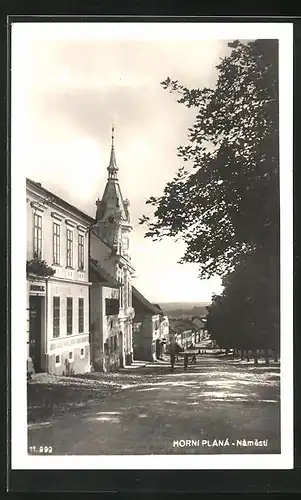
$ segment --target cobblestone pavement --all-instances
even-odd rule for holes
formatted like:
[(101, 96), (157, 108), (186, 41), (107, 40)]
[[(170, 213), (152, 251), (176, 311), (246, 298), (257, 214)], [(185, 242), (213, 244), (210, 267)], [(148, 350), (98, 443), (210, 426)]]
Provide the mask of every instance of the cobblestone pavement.
[[(280, 376), (278, 364), (268, 367), (238, 366), (224, 359), (211, 356), (200, 356), (196, 366), (189, 365), (188, 371), (184, 372), (182, 364), (177, 366), (174, 373), (170, 373), (168, 365), (163, 363), (153, 364), (134, 370), (126, 370), (117, 374), (92, 374), (86, 379), (76, 378), (84, 381), (78, 390), (84, 395), (86, 383), (114, 382), (112, 391), (101, 399), (97, 395), (97, 389), (92, 398), (82, 396), (83, 405), (71, 404), (68, 411), (37, 418), (29, 422), (28, 432), (29, 446), (52, 446), (53, 454), (64, 455), (148, 454), (201, 453), (280, 453), (280, 414), (279, 394)], [(256, 439), (267, 444), (260, 447), (254, 445)], [(239, 443), (245, 439), (250, 445), (243, 447)], [(220, 441), (219, 446), (213, 445), (215, 439)], [(227, 437), (230, 445), (225, 447)]]

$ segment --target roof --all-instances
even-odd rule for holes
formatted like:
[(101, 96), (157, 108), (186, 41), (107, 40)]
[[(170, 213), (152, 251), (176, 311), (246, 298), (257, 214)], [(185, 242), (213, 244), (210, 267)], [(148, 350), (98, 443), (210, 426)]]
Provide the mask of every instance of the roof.
[(92, 228), (91, 230), (91, 234), (92, 234), (98, 238), (100, 240), (108, 247), (112, 250), (114, 248), (113, 245), (108, 242), (104, 239)]
[(204, 328), (205, 326), (205, 321), (199, 317), (198, 318), (197, 316), (192, 318), (192, 322), (199, 328)]
[(131, 265), (131, 261), (124, 256), (117, 253), (116, 254), (116, 250), (114, 246), (102, 238), (92, 227), (90, 231), (90, 235), (92, 235), (96, 237), (97, 238), (112, 251), (111, 256), (116, 255), (116, 256), (120, 261), (121, 262), (125, 263), (127, 267), (131, 268), (133, 271), (135, 270), (132, 264)]
[(115, 153), (114, 140), (114, 131), (115, 127), (113, 125), (112, 127), (112, 138), (111, 149), (110, 160), (109, 165), (107, 169), (109, 173), (110, 178), (116, 178), (117, 180), (117, 172), (119, 169), (117, 165)]
[(107, 167), (108, 173), (108, 177), (104, 192), (101, 201), (99, 199), (97, 202), (98, 209), (96, 213), (96, 219), (100, 221), (106, 220), (110, 217), (116, 218), (121, 221), (129, 223), (129, 214), (124, 200), (121, 191), (118, 180), (118, 171), (119, 169), (116, 162), (114, 139), (114, 125), (112, 128), (112, 142), (109, 166)]
[(102, 198), (102, 202), (105, 206), (105, 211), (106, 217), (110, 215), (114, 216), (114, 218), (118, 218), (123, 222), (127, 221), (127, 213), (124, 205), (124, 201), (120, 186), (118, 180), (114, 178), (109, 178), (107, 181), (104, 192)]
[(93, 282), (99, 283), (105, 286), (107, 286), (111, 288), (118, 288), (122, 285), (102, 267), (96, 259), (91, 259), (90, 257), (89, 266), (89, 275), (90, 273), (89, 279)]
[(150, 314), (155, 315), (162, 314), (162, 311), (156, 307), (156, 306), (151, 303), (133, 286), (132, 287), (132, 299), (133, 307), (137, 313), (146, 314)]
[(161, 313), (165, 313), (164, 312), (160, 306), (159, 304), (153, 304), (153, 306), (157, 308), (157, 309), (161, 311)]
[(91, 225), (95, 222), (95, 219), (94, 219), (90, 216), (65, 200), (54, 193), (44, 188), (41, 183), (37, 182), (34, 181), (28, 178), (26, 178), (26, 183), (27, 185), (39, 190), (40, 192), (49, 197), (51, 197), (52, 201), (53, 201), (59, 204), (64, 208), (69, 211), (71, 211), (75, 214), (79, 216)]
[(192, 322), (187, 319), (188, 320), (178, 319), (169, 319), (169, 323), (170, 329), (177, 333), (182, 333), (185, 331), (190, 331), (195, 330), (195, 326)]

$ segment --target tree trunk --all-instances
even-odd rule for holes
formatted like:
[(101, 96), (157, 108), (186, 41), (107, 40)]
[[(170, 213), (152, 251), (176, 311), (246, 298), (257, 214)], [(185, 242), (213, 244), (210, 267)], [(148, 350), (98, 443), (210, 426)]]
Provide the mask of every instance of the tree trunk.
[(254, 360), (254, 366), (257, 366), (258, 364), (258, 354), (257, 349), (255, 349), (253, 350)]
[(244, 360), (244, 349), (241, 349), (241, 360)]
[(268, 349), (264, 349), (265, 365), (265, 366), (269, 366), (269, 362)]
[(246, 353), (246, 359), (248, 363), (250, 360), (249, 355), (249, 351), (247, 348)]
[(278, 362), (278, 356), (277, 351), (278, 350), (274, 349), (274, 362)]

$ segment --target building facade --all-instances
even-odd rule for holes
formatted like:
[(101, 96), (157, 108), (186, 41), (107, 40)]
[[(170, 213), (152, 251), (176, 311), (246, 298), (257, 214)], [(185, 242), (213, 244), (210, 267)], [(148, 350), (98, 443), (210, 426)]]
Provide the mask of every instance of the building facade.
[(169, 340), (169, 319), (167, 315), (163, 312), (163, 315), (160, 315), (160, 327), (161, 347), (161, 356), (166, 353), (167, 347)]
[(107, 273), (98, 261), (90, 258), (90, 279), (92, 283), (90, 290), (90, 306), (91, 310), (90, 315), (91, 323), (90, 327), (91, 333), (90, 339), (91, 347), (91, 363), (93, 371), (101, 371), (105, 372), (117, 370), (125, 365), (125, 354), (120, 333), (119, 322), (119, 295), (120, 283)]
[(134, 287), (132, 287), (132, 297), (135, 313), (133, 329), (134, 360), (151, 361), (159, 360), (163, 355), (165, 348), (165, 338), (162, 337), (162, 331), (166, 336), (166, 319), (163, 323), (163, 312), (155, 305), (151, 303)]
[(202, 319), (196, 316), (192, 318), (192, 322), (196, 329), (196, 337), (195, 342), (198, 343), (202, 341), (205, 333), (206, 331), (206, 322)]
[[(108, 175), (107, 181), (102, 198), (96, 201), (96, 214), (95, 221), (91, 228), (90, 239), (90, 251), (92, 259), (99, 262), (106, 272), (121, 285), (118, 290), (118, 320), (116, 324), (118, 344), (116, 351), (124, 353), (119, 359), (121, 366), (132, 364), (133, 359), (132, 325), (134, 314), (134, 310), (132, 306), (132, 278), (134, 271), (131, 261), (130, 254), (130, 234), (132, 230), (129, 211), (129, 201), (123, 198), (118, 179), (118, 173), (119, 169), (116, 162), (114, 140), (114, 128), (112, 128), (112, 140), (109, 166), (107, 167)], [(93, 304), (99, 299), (93, 298)], [(116, 289), (113, 294), (115, 301)]]
[(27, 218), (27, 330), (28, 360), (36, 372), (44, 371), (54, 374), (63, 374), (82, 373), (90, 371), (89, 312), (89, 229), (92, 219), (87, 215), (54, 194), (44, 188), (40, 184), (27, 179), (26, 184)]
[(197, 330), (191, 320), (185, 319), (178, 319), (169, 319), (169, 339), (170, 343), (176, 343), (184, 349), (186, 349), (190, 346), (195, 344), (197, 340)]

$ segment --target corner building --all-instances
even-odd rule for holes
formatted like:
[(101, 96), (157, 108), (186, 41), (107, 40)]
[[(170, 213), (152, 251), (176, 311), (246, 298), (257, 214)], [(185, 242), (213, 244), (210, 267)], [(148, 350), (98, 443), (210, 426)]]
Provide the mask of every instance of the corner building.
[[(132, 323), (134, 316), (134, 310), (132, 306), (132, 278), (134, 271), (131, 261), (129, 250), (130, 246), (130, 234), (132, 230), (129, 211), (129, 201), (123, 197), (120, 187), (118, 177), (119, 168), (116, 161), (114, 141), (114, 126), (112, 132), (112, 141), (109, 165), (107, 168), (108, 176), (102, 199), (97, 199), (95, 223), (91, 229), (91, 240), (90, 247), (91, 258), (100, 264), (120, 285), (118, 289), (118, 309), (117, 313), (118, 321), (118, 328), (117, 343), (112, 343), (120, 354), (118, 358), (121, 366), (132, 364), (133, 358)], [(91, 310), (91, 320), (93, 323), (94, 315), (97, 310), (95, 306)], [(95, 299), (91, 301), (95, 304)]]
[[(40, 184), (27, 179), (26, 184), (27, 218), (27, 351), (28, 363), (33, 367), (35, 372), (48, 372), (52, 374), (63, 374), (84, 373), (90, 370), (89, 287), (89, 227), (93, 219), (78, 209), (45, 188)], [(46, 275), (44, 270), (49, 267), (53, 275)]]

